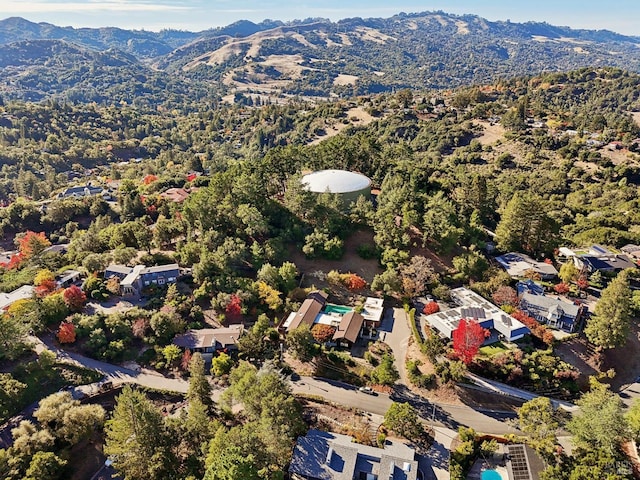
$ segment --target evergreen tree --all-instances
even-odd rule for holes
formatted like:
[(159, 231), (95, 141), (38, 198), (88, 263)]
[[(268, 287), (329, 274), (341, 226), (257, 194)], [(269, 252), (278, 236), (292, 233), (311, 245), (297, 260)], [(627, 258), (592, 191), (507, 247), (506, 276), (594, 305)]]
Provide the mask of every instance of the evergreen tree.
[(612, 348), (623, 345), (626, 341), (630, 325), (630, 316), (632, 299), (627, 271), (622, 271), (602, 292), (601, 297), (596, 305), (594, 315), (591, 316), (585, 329), (585, 333), (589, 341), (600, 348)]
[(623, 413), (623, 404), (619, 396), (611, 392), (607, 386), (592, 379), (590, 392), (584, 394), (576, 403), (580, 408), (580, 412), (574, 415), (567, 425), (567, 429), (572, 433), (574, 444), (588, 450), (603, 450), (613, 454), (618, 447), (629, 435), (628, 426)]
[(554, 220), (547, 215), (547, 205), (543, 199), (529, 194), (524, 195), (515, 194), (506, 206), (496, 230), (497, 247), (503, 251), (521, 251), (535, 255), (551, 253), (557, 242), (558, 226)]
[(190, 375), (189, 386), (187, 394), (187, 399), (191, 401), (196, 399), (206, 406), (211, 407), (213, 403), (211, 396), (211, 386), (205, 374), (205, 363), (201, 353), (195, 352), (192, 357), (189, 366)]
[(112, 418), (107, 422), (105, 427), (106, 439), (104, 450), (107, 455), (114, 460), (114, 467), (128, 480), (166, 480), (179, 478), (176, 472), (177, 461), (173, 452), (162, 414), (146, 397), (144, 393), (126, 386), (118, 397)]

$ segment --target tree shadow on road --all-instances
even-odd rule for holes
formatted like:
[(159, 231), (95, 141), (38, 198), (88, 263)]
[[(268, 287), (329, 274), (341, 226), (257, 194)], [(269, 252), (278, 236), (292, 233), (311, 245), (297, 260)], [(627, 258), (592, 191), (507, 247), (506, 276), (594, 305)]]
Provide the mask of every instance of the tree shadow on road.
[(409, 388), (404, 385), (395, 384), (394, 392), (390, 397), (393, 401), (400, 402), (407, 402), (417, 410), (419, 416), (426, 421), (430, 426), (437, 423), (452, 429), (457, 430), (460, 425), (457, 421), (453, 419), (449, 413), (436, 404), (413, 392)]

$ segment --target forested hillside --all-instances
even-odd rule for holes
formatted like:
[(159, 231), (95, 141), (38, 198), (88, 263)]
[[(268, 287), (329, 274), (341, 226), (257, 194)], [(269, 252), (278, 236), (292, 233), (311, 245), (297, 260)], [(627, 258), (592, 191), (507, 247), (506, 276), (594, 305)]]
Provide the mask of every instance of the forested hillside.
[(403, 88), (448, 88), (549, 71), (565, 71), (587, 66), (615, 66), (634, 71), (640, 70), (640, 39), (603, 31), (574, 30), (542, 23), (491, 22), (473, 15), (458, 16), (437, 12), (401, 14), (385, 19), (352, 18), (333, 22), (323, 19), (312, 19), (287, 23), (268, 21), (257, 24), (246, 21), (216, 29), (195, 33), (168, 30), (160, 32), (130, 31), (113, 28), (79, 29), (32, 23), (17, 17), (0, 21), (0, 43), (3, 47), (0, 65), (0, 96), (36, 100), (51, 98), (70, 101), (125, 102), (139, 106), (175, 102), (176, 98), (194, 91), (192, 98), (201, 99), (206, 93), (218, 97), (232, 92), (262, 102), (295, 95), (325, 98), (367, 94)]
[[(636, 351), (640, 293), (630, 291), (638, 270), (615, 274), (579, 271), (571, 259), (560, 265), (559, 246), (582, 248), (597, 243), (617, 253), (624, 244), (640, 244), (640, 95), (636, 40), (605, 32), (576, 32), (543, 25), (493, 24), (477, 18), (427, 14), (382, 20), (314, 21), (298, 25), (238, 23), (229, 31), (208, 32), (199, 39), (173, 37), (172, 52), (158, 56), (122, 49), (118, 39), (97, 49), (87, 39), (36, 38), (42, 31), (23, 25), (33, 38), (20, 39), (16, 27), (0, 54), (0, 292), (31, 291), (0, 314), (0, 421), (12, 420), (0, 428), (0, 478), (87, 478), (112, 458), (112, 468), (126, 478), (154, 480), (204, 478), (283, 479), (297, 438), (309, 428), (340, 428), (369, 445), (384, 444), (387, 432), (430, 443), (430, 430), (412, 428), (455, 401), (453, 414), (438, 412), (438, 422), (455, 427), (489, 406), (459, 386), (467, 370), (544, 395), (573, 400), (591, 386), (578, 402), (582, 409), (567, 426), (580, 450), (558, 456), (555, 415), (550, 403), (524, 406), (518, 422), (523, 433), (545, 431), (532, 444), (549, 463), (546, 478), (567, 478), (601, 463), (600, 473), (625, 458), (619, 447), (631, 434), (639, 438), (638, 405), (629, 421), (623, 418), (621, 400), (604, 385), (617, 371), (628, 383), (640, 365), (625, 352)], [(513, 277), (494, 265), (494, 253), (521, 252), (558, 269), (560, 283), (544, 285), (581, 306), (587, 290), (602, 292), (585, 329), (557, 340), (551, 327), (520, 311)], [(393, 325), (411, 326), (413, 339), (398, 347), (372, 325), (355, 360), (347, 347), (328, 345), (338, 331), (335, 325), (302, 325), (285, 333), (284, 323), (317, 288), (330, 293), (332, 306), (360, 313), (372, 299)], [(459, 324), (476, 326), (475, 344), (459, 346), (460, 336), (441, 338), (418, 317), (449, 307), (451, 290), (464, 285), (513, 316), (532, 332), (479, 350), (488, 333), (472, 318)], [(338, 194), (309, 192), (300, 181), (304, 172), (342, 168), (369, 176), (373, 191), (347, 206)], [(187, 332), (233, 325), (237, 329), (211, 359), (210, 377), (203, 357), (175, 341)], [(463, 478), (473, 459), (494, 449), (464, 427), (450, 460), (451, 478)], [(33, 334), (94, 368), (95, 360), (109, 363), (110, 377), (90, 387), (99, 374), (69, 365), (50, 351), (32, 352)], [(368, 394), (384, 399), (396, 388), (383, 424), (371, 425), (359, 409)], [(124, 386), (115, 400), (103, 401), (121, 375), (145, 386), (177, 382), (186, 396)], [(293, 382), (292, 370), (309, 382), (323, 376), (353, 384), (329, 398), (329, 390)], [(144, 270), (174, 272), (146, 281), (131, 298), (123, 280)], [(597, 64), (623, 62), (610, 51), (624, 52), (627, 70), (609, 66), (578, 67), (584, 59)], [(31, 420), (13, 416), (40, 400)], [(100, 391), (82, 404), (71, 397), (95, 388)], [(338, 405), (351, 388), (358, 408)], [(412, 406), (420, 396), (430, 399), (418, 413)], [(392, 422), (400, 402), (409, 415)], [(542, 280), (531, 268), (519, 278)], [(71, 273), (77, 284), (55, 283)], [(611, 352), (626, 358), (610, 366)], [(158, 35), (138, 33), (149, 41), (160, 41)], [(603, 430), (592, 440), (592, 424)], [(599, 405), (608, 406), (601, 423)]]
[[(585, 70), (505, 81), (483, 87), (464, 88), (444, 95), (405, 91), (319, 105), (301, 102), (252, 108), (235, 106), (201, 105), (198, 112), (184, 113), (178, 110), (142, 113), (131, 107), (102, 107), (91, 105), (5, 103), (0, 120), (0, 140), (3, 145), (0, 196), (6, 203), (19, 196), (39, 200), (46, 199), (66, 185), (72, 173), (98, 178), (139, 177), (143, 172), (161, 177), (151, 191), (185, 185), (184, 172), (206, 168), (214, 175), (227, 176), (229, 169), (259, 177), (248, 181), (261, 186), (260, 195), (277, 195), (298, 172), (308, 169), (342, 168), (364, 172), (382, 189), (376, 219), (362, 218), (378, 232), (381, 247), (407, 248), (409, 227), (415, 226), (440, 248), (448, 249), (466, 235), (485, 236), (471, 226), (495, 228), (500, 212), (516, 192), (535, 192), (539, 209), (550, 216), (555, 234), (548, 237), (549, 249), (563, 238), (573, 244), (595, 242), (616, 245), (638, 240), (640, 223), (635, 206), (640, 175), (637, 153), (639, 128), (631, 112), (640, 110), (638, 76), (614, 69)], [(6, 230), (32, 229), (41, 217), (22, 214), (22, 220), (13, 219), (10, 209), (4, 211)], [(360, 110), (373, 114), (373, 121), (365, 126), (351, 113)], [(387, 212), (402, 212), (407, 223), (396, 224)], [(337, 124), (347, 127), (335, 136), (327, 135)], [(125, 163), (137, 158), (144, 160), (139, 166)]]

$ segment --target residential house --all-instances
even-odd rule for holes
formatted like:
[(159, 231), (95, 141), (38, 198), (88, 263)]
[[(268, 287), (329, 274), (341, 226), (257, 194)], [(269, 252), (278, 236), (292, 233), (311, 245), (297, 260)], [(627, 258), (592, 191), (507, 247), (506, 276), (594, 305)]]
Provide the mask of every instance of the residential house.
[(76, 282), (81, 278), (81, 272), (74, 270), (67, 270), (58, 276), (57, 275), (56, 283), (58, 288), (65, 288), (70, 286)]
[(366, 299), (361, 312), (356, 312), (354, 308), (345, 306), (331, 304), (327, 302), (327, 293), (320, 291), (310, 293), (297, 312), (292, 312), (282, 325), (283, 329), (287, 331), (293, 330), (304, 324), (311, 328), (316, 324), (329, 325), (336, 328), (332, 342), (339, 346), (350, 347), (362, 336), (372, 338), (382, 319), (383, 307), (383, 300), (370, 297)]
[(632, 244), (628, 244), (624, 246), (619, 249), (637, 262), (640, 260), (640, 246)]
[(303, 437), (299, 437), (295, 447), (289, 469), (290, 479), (296, 480), (418, 480), (418, 465), (415, 452), (410, 446), (395, 440), (386, 439), (384, 448), (380, 448), (354, 443), (352, 437), (335, 433), (312, 429)]
[(86, 185), (76, 186), (67, 188), (58, 194), (57, 198), (61, 199), (66, 198), (80, 198), (99, 195), (107, 194), (102, 187), (93, 186), (88, 184)]
[(104, 278), (118, 277), (120, 280), (120, 288), (123, 295), (139, 295), (144, 288), (155, 285), (162, 286), (176, 282), (179, 275), (179, 268), (178, 264), (169, 264), (150, 267), (142, 265), (137, 265), (134, 267), (130, 267), (119, 265), (109, 265), (105, 271)]
[(287, 331), (293, 330), (304, 324), (311, 328), (315, 322), (318, 315), (327, 302), (328, 295), (322, 291), (314, 291), (309, 294), (302, 304), (298, 312), (292, 313), (285, 322), (283, 326), (285, 327)]
[(30, 285), (24, 285), (15, 290), (11, 292), (7, 293), (0, 292), (0, 311), (5, 311), (12, 305), (17, 301), (32, 298), (35, 291), (34, 287)]
[(43, 250), (43, 253), (56, 253), (61, 255), (67, 253), (69, 245), (69, 243), (65, 243), (63, 244), (58, 244), (52, 245), (48, 247)]
[(507, 272), (512, 278), (521, 278), (527, 276), (532, 272), (542, 280), (549, 280), (557, 277), (558, 272), (552, 264), (535, 260), (525, 254), (512, 252), (494, 258)]
[(183, 188), (170, 188), (164, 192), (163, 192), (158, 196), (164, 199), (176, 203), (181, 203), (185, 201), (189, 197), (191, 190), (187, 190)]
[(458, 326), (462, 319), (474, 319), (484, 328), (490, 331), (491, 335), (486, 339), (485, 344), (491, 344), (503, 339), (507, 341), (515, 341), (530, 333), (529, 329), (522, 323), (474, 292), (464, 287), (454, 289), (450, 292), (452, 300), (460, 306), (422, 317), (442, 335), (450, 340), (453, 336), (453, 332)]
[(605, 247), (598, 245), (592, 245), (587, 253), (576, 254), (573, 258), (575, 266), (579, 269), (591, 274), (597, 271), (609, 274), (615, 274), (623, 270), (636, 267), (636, 264), (625, 254), (617, 254), (610, 251)]
[(213, 328), (190, 330), (183, 334), (178, 335), (174, 338), (172, 343), (184, 349), (188, 349), (194, 352), (199, 352), (205, 354), (209, 354), (221, 351), (237, 350), (238, 341), (244, 330), (243, 325), (233, 325), (226, 328)]
[(586, 307), (582, 305), (576, 304), (560, 297), (550, 297), (526, 292), (521, 295), (519, 306), (521, 310), (542, 323), (561, 330), (572, 333), (578, 330), (585, 315), (586, 311)]
[(343, 316), (337, 327), (332, 339), (338, 346), (349, 348), (353, 347), (357, 340), (361, 335), (365, 318), (360, 314), (353, 311)]

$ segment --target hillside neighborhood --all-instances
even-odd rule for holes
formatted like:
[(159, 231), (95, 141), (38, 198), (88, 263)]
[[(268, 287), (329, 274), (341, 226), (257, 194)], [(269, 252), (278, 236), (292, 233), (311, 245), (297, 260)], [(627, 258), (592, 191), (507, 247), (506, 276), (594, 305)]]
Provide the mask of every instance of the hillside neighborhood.
[[(394, 23), (359, 19), (348, 34), (330, 22), (255, 27), (251, 33), (175, 40), (140, 31), (127, 48), (169, 49), (164, 57), (147, 54), (155, 73), (137, 71), (136, 103), (123, 91), (108, 101), (83, 101), (99, 94), (74, 76), (65, 94), (37, 102), (0, 89), (0, 474), (1, 480), (477, 480), (568, 480), (640, 478), (640, 195), (640, 76), (617, 68), (600, 66), (444, 88), (405, 89), (400, 69), (348, 76), (365, 68), (321, 55), (314, 62), (290, 53), (287, 73), (281, 58), (294, 41), (313, 52), (315, 45), (353, 47), (382, 57), (394, 40)], [(59, 48), (77, 61), (75, 75), (105, 75), (135, 64), (133, 57), (116, 49), (99, 58), (70, 43)], [(395, 19), (408, 31), (430, 24), (459, 38), (493, 23), (434, 12), (425, 16), (402, 14)], [(47, 89), (27, 65), (17, 65), (16, 90)], [(22, 39), (9, 51), (39, 48), (48, 55), (51, 40)], [(554, 29), (530, 26), (537, 51)], [(435, 63), (411, 78), (446, 78)], [(206, 90), (204, 80), (217, 77), (226, 91)], [(492, 56), (509, 58), (507, 47), (492, 46)], [(99, 42), (88, 29), (83, 41)]]

